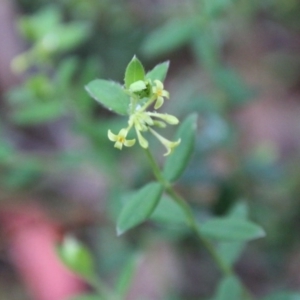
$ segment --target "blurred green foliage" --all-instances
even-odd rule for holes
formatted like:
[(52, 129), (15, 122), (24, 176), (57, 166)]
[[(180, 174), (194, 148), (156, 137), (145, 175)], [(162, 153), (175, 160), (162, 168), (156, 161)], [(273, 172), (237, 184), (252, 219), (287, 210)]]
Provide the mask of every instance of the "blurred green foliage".
[[(39, 192), (47, 199), (47, 178), (59, 177), (62, 172), (72, 172), (87, 164), (108, 180), (104, 226), (96, 230), (92, 246), (99, 275), (115, 284), (117, 292), (124, 295), (130, 289), (139, 257), (135, 252), (148, 249), (148, 244), (154, 240), (166, 241), (178, 252), (186, 250), (192, 253), (197, 246), (194, 239), (182, 224), (184, 219), (177, 207), (164, 198), (154, 212), (151, 222), (117, 240), (112, 229), (122, 206), (126, 202), (122, 194), (130, 188), (138, 188), (151, 179), (151, 173), (141, 154), (135, 150), (118, 152), (107, 139), (108, 128), (117, 130), (124, 121), (108, 112), (92, 100), (84, 89), (85, 85), (96, 78), (105, 78), (121, 82), (127, 62), (136, 54), (142, 59), (148, 69), (152, 69), (156, 64), (167, 60), (171, 61), (167, 84), (172, 94), (167, 108), (183, 120), (190, 112), (199, 114), (198, 128), (192, 158), (177, 185), (180, 191), (189, 198), (199, 222), (205, 222), (210, 215), (223, 217), (234, 212), (243, 200), (250, 216), (265, 228), (268, 237), (263, 242), (253, 243), (245, 254), (246, 259), (258, 252), (266, 264), (264, 272), (268, 278), (254, 292), (260, 297), (266, 289), (289, 289), (294, 287), (286, 278), (285, 265), (293, 251), (299, 250), (299, 234), (296, 230), (300, 212), (299, 199), (300, 173), (297, 167), (300, 159), (298, 147), (291, 155), (277, 155), (279, 146), (266, 142), (251, 148), (242, 148), (243, 133), (235, 119), (235, 113), (252, 105), (263, 92), (264, 87), (251, 84), (243, 77), (238, 63), (228, 54), (249, 39), (255, 42), (256, 30), (261, 28), (266, 37), (273, 34), (264, 46), (266, 50), (260, 56), (266, 72), (275, 73), (280, 85), (290, 88), (298, 87), (300, 72), (299, 56), (285, 40), (300, 33), (300, 3), (294, 0), (269, 0), (265, 1), (219, 0), (158, 1), (154, 5), (151, 1), (67, 0), (59, 1), (19, 0), (18, 5), (22, 14), (18, 22), (19, 32), (29, 48), (12, 62), (12, 69), (23, 76), (23, 82), (6, 93), (9, 112), (8, 117), (0, 117), (0, 184), (4, 200), (9, 195)], [(58, 134), (67, 129), (72, 141), (79, 138), (83, 141), (77, 146), (61, 144), (55, 147), (45, 146), (46, 152), (21, 148), (17, 133), (22, 135), (26, 131), (42, 129), (47, 138), (48, 127)], [(224, 278), (213, 299), (239, 299), (240, 287), (235, 278)], [(165, 299), (207, 299), (213, 294), (199, 284), (196, 294), (185, 290), (165, 291)], [(237, 261), (245, 246), (239, 242), (229, 243), (224, 241), (217, 245), (229, 264)], [(298, 299), (300, 294), (280, 293), (263, 299)], [(225, 159), (225, 172), (214, 167), (214, 157)], [(173, 174), (175, 164), (170, 157), (164, 173)], [(283, 36), (274, 34), (272, 30), (283, 32)], [(88, 295), (77, 299), (95, 299)], [(239, 210), (238, 215), (243, 216), (244, 212)], [(182, 153), (186, 157), (192, 153)]]

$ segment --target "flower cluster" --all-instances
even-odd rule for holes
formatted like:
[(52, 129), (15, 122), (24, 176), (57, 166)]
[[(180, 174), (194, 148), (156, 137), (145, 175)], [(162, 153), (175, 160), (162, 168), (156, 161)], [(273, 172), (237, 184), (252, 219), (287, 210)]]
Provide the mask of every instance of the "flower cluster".
[(179, 145), (181, 141), (180, 139), (174, 142), (167, 139), (162, 136), (153, 129), (154, 126), (162, 128), (166, 127), (166, 124), (176, 125), (180, 122), (176, 117), (168, 114), (162, 114), (155, 111), (148, 111), (147, 109), (154, 104), (154, 109), (157, 110), (164, 104), (164, 98), (169, 98), (169, 92), (165, 90), (162, 82), (158, 80), (150, 81), (152, 80), (138, 80), (130, 85), (128, 89), (124, 91), (129, 94), (130, 98), (129, 116), (128, 125), (127, 127), (120, 130), (118, 134), (112, 133), (110, 129), (108, 132), (108, 138), (115, 143), (113, 146), (121, 150), (123, 146), (130, 147), (134, 145), (137, 139), (127, 139), (127, 135), (132, 128), (134, 128), (136, 133), (139, 144), (143, 148), (148, 148), (148, 142), (143, 135), (145, 132), (149, 131), (163, 144), (167, 151), (164, 155), (168, 155), (172, 153), (173, 149)]

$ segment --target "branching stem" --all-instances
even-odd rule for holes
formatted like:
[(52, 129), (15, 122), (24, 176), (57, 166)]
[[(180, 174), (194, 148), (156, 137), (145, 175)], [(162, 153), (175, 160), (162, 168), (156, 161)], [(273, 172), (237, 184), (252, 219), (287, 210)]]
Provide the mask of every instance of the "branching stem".
[[(199, 228), (199, 226), (190, 207), (186, 201), (176, 192), (169, 181), (165, 179), (161, 171), (152, 154), (148, 148), (145, 151), (155, 177), (164, 187), (167, 194), (180, 206), (184, 213), (188, 222), (189, 227), (191, 228), (197, 237), (209, 253), (212, 258), (224, 276), (230, 276), (234, 274), (233, 270), (232, 270), (231, 266), (224, 262), (222, 258), (218, 253), (213, 245), (207, 238), (203, 236)], [(252, 297), (246, 288), (244, 288), (245, 299), (251, 300)]]

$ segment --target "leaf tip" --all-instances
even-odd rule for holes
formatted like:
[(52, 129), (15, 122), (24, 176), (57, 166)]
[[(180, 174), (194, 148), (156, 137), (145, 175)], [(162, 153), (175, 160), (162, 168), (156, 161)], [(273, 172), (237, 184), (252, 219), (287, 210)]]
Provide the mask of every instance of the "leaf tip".
[(262, 228), (261, 227), (257, 234), (257, 238), (262, 238), (266, 236), (266, 233), (264, 229)]
[(135, 53), (131, 61), (133, 62), (134, 61), (139, 61), (139, 60), (136, 54)]
[(116, 232), (118, 237), (119, 237), (126, 231), (122, 229), (118, 226), (117, 225)]
[(89, 84), (90, 86), (90, 82), (88, 85), (87, 83), (84, 87), (85, 91), (89, 94), (90, 97), (94, 98), (94, 97), (91, 90)]

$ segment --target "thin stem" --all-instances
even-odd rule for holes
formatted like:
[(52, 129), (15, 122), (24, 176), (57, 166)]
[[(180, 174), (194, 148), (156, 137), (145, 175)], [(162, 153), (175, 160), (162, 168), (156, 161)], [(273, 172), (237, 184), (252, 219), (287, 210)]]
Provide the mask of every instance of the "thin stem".
[[(204, 237), (199, 229), (199, 227), (191, 209), (187, 202), (175, 191), (170, 183), (164, 177), (161, 171), (149, 149), (145, 149), (146, 154), (148, 158), (155, 177), (165, 188), (166, 193), (181, 207), (186, 216), (188, 223), (190, 227), (194, 232), (207, 250), (217, 265), (225, 276), (233, 275), (233, 271), (231, 267), (222, 260), (222, 259), (210, 241)], [(244, 293), (247, 298), (245, 299), (252, 299), (251, 295), (244, 286)]]
[(146, 154), (151, 166), (152, 170), (154, 174), (154, 175), (159, 182), (166, 188), (170, 186), (170, 183), (167, 181), (166, 181), (161, 172), (159, 167), (156, 162), (153, 156), (148, 148), (146, 148), (145, 151)]
[(89, 284), (94, 288), (99, 297), (102, 297), (98, 300), (121, 300), (121, 298), (108, 288), (101, 280), (101, 279), (96, 276), (92, 276), (94, 277), (85, 278), (85, 279), (87, 282)]
[(184, 199), (179, 195), (176, 192), (168, 181), (164, 177), (160, 170), (160, 169), (155, 160), (149, 149), (145, 149), (146, 153), (151, 165), (154, 174), (157, 180), (164, 186), (166, 191), (168, 195), (172, 197), (175, 202), (181, 207), (185, 214), (189, 224), (190, 228), (192, 229), (208, 251), (222, 272), (226, 275), (231, 275), (232, 271), (230, 267), (226, 264), (223, 261), (218, 254), (213, 246), (202, 234), (199, 230), (198, 225), (192, 212), (190, 207)]
[(171, 196), (176, 203), (181, 207), (185, 214), (189, 223), (190, 228), (194, 231), (198, 238), (202, 243), (209, 253), (224, 275), (228, 276), (233, 274), (233, 272), (229, 265), (226, 264), (219, 255), (213, 246), (208, 239), (205, 238), (202, 234), (199, 229), (199, 225), (197, 223), (190, 207), (187, 203), (181, 196), (177, 194), (175, 190), (170, 186), (170, 187), (166, 188), (166, 190), (167, 194)]

